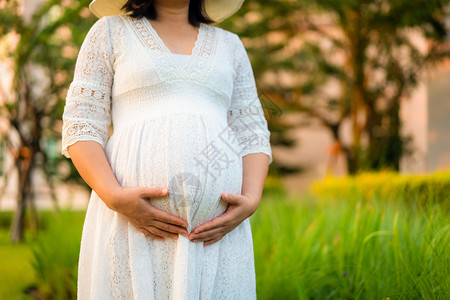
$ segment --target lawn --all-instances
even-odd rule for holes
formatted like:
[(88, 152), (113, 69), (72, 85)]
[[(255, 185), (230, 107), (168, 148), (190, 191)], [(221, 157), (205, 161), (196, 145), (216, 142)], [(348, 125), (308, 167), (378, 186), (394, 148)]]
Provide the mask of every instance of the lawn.
[(25, 289), (30, 284), (33, 282), (33, 277), (32, 268), (30, 264), (31, 255), (31, 251), (26, 243), (14, 245), (9, 244), (8, 233), (5, 228), (1, 228), (0, 233), (0, 299), (12, 299), (10, 300), (20, 299), (21, 291)]
[[(450, 240), (449, 217), (439, 203), (448, 201), (438, 201), (434, 204), (422, 205), (398, 199), (394, 201), (374, 198), (368, 201), (356, 196), (343, 199), (320, 198), (307, 194), (289, 197), (279, 188), (273, 186), (266, 189), (259, 208), (251, 218), (255, 257), (258, 299), (442, 299), (450, 299)], [(34, 256), (29, 246), (37, 242), (30, 236), (24, 244), (12, 245), (8, 243), (7, 226), (2, 222), (0, 234), (0, 299), (27, 299), (20, 296), (24, 289), (37, 282), (42, 285), (46, 280), (55, 281), (62, 277), (49, 274), (65, 274), (74, 270), (83, 220), (85, 212), (77, 212), (74, 218), (65, 218), (60, 222), (46, 222), (46, 238), (40, 238), (41, 243), (50, 247), (40, 247), (41, 260), (46, 252), (50, 259), (42, 261), (40, 267), (41, 280), (36, 282), (35, 270), (30, 263)], [(46, 283), (45, 288), (50, 295), (57, 286), (68, 285), (73, 294), (73, 277), (58, 285)], [(67, 251), (61, 251), (60, 243), (71, 245)], [(9, 219), (6, 213), (1, 213), (2, 219)], [(44, 219), (49, 218), (50, 213), (46, 211)], [(71, 227), (70, 231), (57, 229)], [(65, 268), (60, 273), (55, 268)]]
[[(9, 228), (12, 216), (12, 212), (0, 212), (0, 300), (17, 300), (34, 299), (26, 296), (25, 290), (30, 290), (36, 287), (38, 274), (33, 267), (35, 259), (31, 247), (36, 245), (39, 242), (44, 242), (49, 240), (49, 232), (59, 232), (61, 236), (65, 236), (64, 231), (58, 230), (58, 222), (51, 223), (56, 219), (53, 212), (49, 211), (40, 211), (40, 226), (42, 230), (37, 236), (31, 233), (28, 222), (28, 213), (26, 216), (26, 229), (24, 242), (16, 244), (9, 243)], [(65, 219), (66, 227), (70, 226), (70, 230), (65, 231), (70, 233), (70, 239), (76, 244), (81, 238), (81, 233), (85, 212), (81, 211), (74, 212), (70, 211), (66, 211), (61, 214), (61, 219)], [(65, 249), (62, 253), (68, 251), (52, 237), (48, 248), (59, 249)], [(80, 251), (78, 249), (71, 249), (72, 253)], [(61, 261), (56, 260), (54, 257), (56, 263), (61, 265)], [(70, 215), (69, 219), (66, 215)], [(61, 299), (53, 298), (59, 300)]]
[(450, 238), (449, 217), (439, 205), (424, 207), (416, 206), (399, 201), (382, 201), (376, 198), (369, 202), (364, 202), (357, 198), (343, 201), (320, 201), (307, 195), (290, 199), (274, 195), (263, 200), (261, 208), (252, 218), (252, 226), (256, 266), (258, 299), (415, 299), (450, 299)]

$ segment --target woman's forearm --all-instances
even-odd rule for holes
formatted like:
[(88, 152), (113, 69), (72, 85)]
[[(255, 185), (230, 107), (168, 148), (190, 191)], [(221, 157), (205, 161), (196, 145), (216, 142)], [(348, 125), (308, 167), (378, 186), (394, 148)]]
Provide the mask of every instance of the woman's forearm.
[(67, 150), (76, 168), (83, 179), (97, 194), (102, 200), (108, 208), (113, 209), (113, 200), (118, 191), (121, 187), (116, 178), (106, 157), (103, 147), (98, 143), (94, 141), (79, 141), (68, 147)]
[(264, 185), (268, 171), (269, 167), (269, 158), (266, 154), (262, 153), (252, 153), (243, 157), (243, 172), (242, 195), (246, 196), (252, 199), (254, 202), (255, 207), (253, 208), (256, 210), (260, 202)]

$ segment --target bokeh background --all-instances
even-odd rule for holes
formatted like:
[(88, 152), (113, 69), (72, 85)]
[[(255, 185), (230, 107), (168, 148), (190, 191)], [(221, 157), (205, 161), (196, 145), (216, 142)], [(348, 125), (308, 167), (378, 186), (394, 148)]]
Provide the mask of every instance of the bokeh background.
[[(259, 299), (450, 299), (450, 234), (449, 230), (450, 168), (450, 1), (438, 0), (268, 0), (264, 1), (246, 0), (240, 11), (217, 26), (238, 34), (245, 45), (252, 64), (260, 99), (269, 124), (274, 161), (270, 166), (260, 206), (251, 218), (257, 276), (257, 290)], [(0, 0), (0, 299), (75, 299), (78, 255), (82, 228), (90, 191), (70, 161), (60, 154), (62, 117), (67, 90), (71, 81), (79, 47), (96, 18), (87, 8), (90, 1)]]

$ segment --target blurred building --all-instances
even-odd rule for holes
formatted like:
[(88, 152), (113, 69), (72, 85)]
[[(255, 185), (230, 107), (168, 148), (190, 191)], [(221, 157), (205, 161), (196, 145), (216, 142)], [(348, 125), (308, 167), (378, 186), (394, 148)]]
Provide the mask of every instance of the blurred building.
[(427, 139), (428, 149), (426, 157), (426, 161), (427, 171), (440, 170), (450, 170), (450, 60), (430, 72), (427, 84), (428, 90), (428, 122)]

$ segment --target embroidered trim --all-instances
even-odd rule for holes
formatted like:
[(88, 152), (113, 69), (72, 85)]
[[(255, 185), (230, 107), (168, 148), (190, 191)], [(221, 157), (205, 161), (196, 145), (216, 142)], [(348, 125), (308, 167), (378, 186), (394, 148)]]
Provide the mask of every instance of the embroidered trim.
[[(134, 18), (127, 16), (122, 16), (129, 20), (133, 28), (136, 33), (152, 59), (152, 61), (155, 65), (159, 76), (162, 81), (170, 80), (174, 80), (182, 78), (188, 78), (194, 80), (199, 80), (205, 72), (209, 69), (216, 50), (217, 42), (217, 28), (201, 23), (198, 38), (194, 47), (192, 55), (184, 67), (177, 65), (169, 50), (159, 40), (159, 39), (144, 22), (148, 22), (148, 20), (139, 18)], [(175, 68), (178, 72), (173, 72)]]
[(103, 92), (99, 90), (95, 90), (88, 87), (87, 88), (77, 85), (72, 87), (72, 94), (75, 95), (80, 95), (86, 97), (91, 97), (97, 100), (100, 100), (105, 101), (105, 99), (106, 93)]
[(187, 66), (187, 73), (194, 78), (199, 81), (204, 82), (210, 72), (206, 72), (213, 69), (213, 59), (214, 59), (218, 42), (217, 43), (218, 35), (218, 30), (212, 26), (204, 25), (204, 33), (205, 31), (204, 39), (199, 49), (194, 49), (194, 55), (193, 63)]
[(246, 115), (244, 114), (259, 116), (262, 114), (264, 114), (264, 112), (261, 106), (248, 106), (250, 107), (240, 108), (232, 108), (228, 110), (228, 113), (230, 117), (238, 115)]

